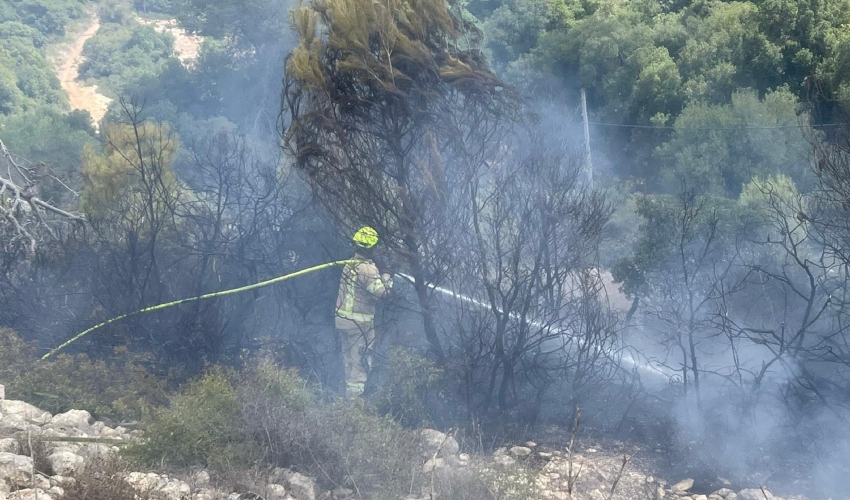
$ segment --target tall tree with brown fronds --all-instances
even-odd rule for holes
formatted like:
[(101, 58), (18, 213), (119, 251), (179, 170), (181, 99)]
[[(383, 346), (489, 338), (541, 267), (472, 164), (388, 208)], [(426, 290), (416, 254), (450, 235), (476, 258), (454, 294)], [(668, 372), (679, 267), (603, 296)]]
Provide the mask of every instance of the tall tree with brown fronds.
[(434, 355), (439, 362), (444, 358), (432, 312), (429, 284), (439, 283), (450, 265), (451, 208), (467, 177), (500, 154), (498, 146), (517, 107), (515, 94), (496, 78), (477, 49), (478, 34), (472, 25), (454, 14), (445, 0), (314, 0), (293, 9), (292, 20), (301, 41), (287, 59), (281, 114), (285, 123), (284, 145), (296, 158), (296, 167), (304, 173), (318, 198), (346, 228), (368, 223), (380, 231), (388, 248), (410, 271), (423, 317), (424, 330)]

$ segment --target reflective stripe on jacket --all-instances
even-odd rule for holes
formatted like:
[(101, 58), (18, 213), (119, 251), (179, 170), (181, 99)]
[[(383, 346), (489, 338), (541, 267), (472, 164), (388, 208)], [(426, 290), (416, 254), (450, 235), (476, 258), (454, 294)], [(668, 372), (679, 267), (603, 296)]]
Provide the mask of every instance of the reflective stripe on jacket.
[(378, 269), (373, 261), (356, 254), (354, 259), (363, 259), (358, 264), (346, 264), (343, 268), (336, 306), (336, 316), (358, 322), (371, 322), (374, 318), (377, 298), (385, 295), (391, 287), (391, 281), (386, 282), (382, 279)]

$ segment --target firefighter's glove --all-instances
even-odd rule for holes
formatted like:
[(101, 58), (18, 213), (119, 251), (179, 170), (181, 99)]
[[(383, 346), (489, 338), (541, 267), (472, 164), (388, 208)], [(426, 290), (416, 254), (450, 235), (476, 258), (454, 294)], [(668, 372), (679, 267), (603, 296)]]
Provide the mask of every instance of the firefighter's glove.
[(393, 286), (392, 274), (387, 268), (381, 268), (380, 271), (381, 278), (387, 290), (391, 290)]

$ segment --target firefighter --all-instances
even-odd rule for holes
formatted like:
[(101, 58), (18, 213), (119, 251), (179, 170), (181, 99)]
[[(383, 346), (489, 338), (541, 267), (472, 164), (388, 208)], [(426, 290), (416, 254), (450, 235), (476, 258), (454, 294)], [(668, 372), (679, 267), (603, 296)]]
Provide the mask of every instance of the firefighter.
[(374, 317), (377, 300), (390, 292), (392, 285), (391, 274), (385, 270), (379, 270), (372, 257), (372, 253), (379, 240), (377, 231), (371, 227), (365, 226), (358, 230), (351, 239), (355, 250), (354, 259), (360, 262), (346, 264), (342, 272), (335, 312), (335, 326), (339, 333), (345, 374), (347, 397), (356, 397), (363, 394), (367, 377), (371, 370), (372, 358), (375, 340)]

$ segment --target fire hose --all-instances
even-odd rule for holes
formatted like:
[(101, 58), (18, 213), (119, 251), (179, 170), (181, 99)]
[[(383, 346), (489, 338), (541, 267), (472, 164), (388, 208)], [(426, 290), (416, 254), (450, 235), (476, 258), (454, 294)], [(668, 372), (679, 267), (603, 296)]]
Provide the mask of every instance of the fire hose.
[[(94, 331), (121, 320), (141, 314), (160, 310), (187, 303), (244, 292), (276, 284), (290, 279), (333, 267), (361, 262), (361, 259), (345, 259), (326, 263), (307, 268), (291, 273), (245, 286), (176, 300), (144, 308), (108, 319), (81, 332), (47, 353), (40, 359), (45, 360), (52, 356), (72, 343)], [(458, 301), (467, 303), (488, 311), (490, 306), (484, 302), (449, 289), (432, 284), (428, 284), (429, 288), (440, 294), (449, 296)], [(661, 375), (669, 380), (670, 376), (660, 369), (647, 362), (639, 363), (629, 352), (622, 359), (627, 364), (646, 373), (656, 376)], [(396, 273), (396, 276), (413, 283), (413, 277), (403, 273)], [(528, 323), (535, 327), (544, 328), (547, 327), (536, 320), (532, 320)], [(516, 313), (510, 315), (513, 319), (518, 319)], [(613, 355), (606, 348), (604, 354)], [(569, 332), (562, 332), (567, 336)]]
[(148, 307), (129, 313), (117, 316), (100, 323), (81, 332), (44, 355), (41, 359), (45, 360), (64, 348), (88, 334), (110, 324), (130, 317), (171, 307), (190, 302), (229, 295), (252, 290), (268, 286), (317, 271), (337, 266), (361, 262), (361, 259), (349, 259), (325, 263), (288, 274), (246, 286), (201, 295), (177, 300)]

